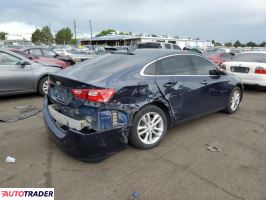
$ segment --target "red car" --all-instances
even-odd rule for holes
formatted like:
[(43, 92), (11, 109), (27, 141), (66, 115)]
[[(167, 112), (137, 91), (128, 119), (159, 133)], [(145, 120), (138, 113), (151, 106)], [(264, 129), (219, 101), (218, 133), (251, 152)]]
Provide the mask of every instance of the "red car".
[(69, 66), (66, 62), (53, 58), (41, 57), (36, 57), (32, 55), (28, 54), (17, 49), (14, 49), (10, 48), (7, 50), (9, 50), (20, 55), (36, 62), (40, 63), (44, 65), (51, 66), (55, 66), (59, 67), (63, 69)]
[(223, 63), (232, 59), (233, 55), (229, 53), (223, 52), (215, 52), (217, 53), (207, 55), (208, 59), (215, 63), (216, 64), (220, 66)]

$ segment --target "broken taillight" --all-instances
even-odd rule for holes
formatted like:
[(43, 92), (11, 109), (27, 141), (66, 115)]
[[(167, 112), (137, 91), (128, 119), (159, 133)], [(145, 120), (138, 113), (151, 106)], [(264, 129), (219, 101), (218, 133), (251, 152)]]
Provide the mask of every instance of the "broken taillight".
[(266, 68), (260, 67), (256, 67), (255, 72), (257, 74), (266, 74)]
[(72, 95), (79, 99), (87, 100), (88, 101), (104, 103), (109, 101), (113, 96), (115, 94), (115, 90), (113, 89), (71, 89)]

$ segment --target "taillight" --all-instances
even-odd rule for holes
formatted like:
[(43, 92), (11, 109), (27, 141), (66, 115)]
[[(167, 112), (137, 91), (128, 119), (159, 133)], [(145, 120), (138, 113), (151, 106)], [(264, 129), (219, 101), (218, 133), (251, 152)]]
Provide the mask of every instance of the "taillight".
[(220, 67), (221, 69), (226, 70), (226, 65), (225, 64), (221, 64)]
[(260, 67), (256, 67), (255, 72), (257, 74), (266, 74), (266, 68)]
[(74, 96), (79, 99), (81, 99), (94, 102), (99, 102), (103, 103), (107, 102), (112, 98), (115, 93), (115, 90), (113, 89), (72, 89), (71, 91), (73, 95)]

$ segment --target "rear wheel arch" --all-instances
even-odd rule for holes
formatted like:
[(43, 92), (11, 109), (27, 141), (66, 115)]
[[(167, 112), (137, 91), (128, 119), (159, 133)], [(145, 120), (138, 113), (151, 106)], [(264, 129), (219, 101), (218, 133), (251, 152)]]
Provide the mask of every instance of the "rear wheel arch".
[(240, 83), (239, 83), (235, 86), (239, 87), (239, 88), (241, 92), (241, 99), (242, 101), (244, 90), (244, 89)]
[(170, 111), (168, 106), (164, 103), (159, 101), (153, 101), (155, 102), (148, 103), (143, 106), (137, 111), (133, 114), (133, 116), (132, 120), (133, 120), (138, 112), (145, 107), (148, 106), (152, 105), (157, 107), (161, 109), (164, 113), (167, 119), (167, 127), (171, 127), (171, 120), (172, 122), (171, 118), (172, 119), (171, 115), (171, 111)]

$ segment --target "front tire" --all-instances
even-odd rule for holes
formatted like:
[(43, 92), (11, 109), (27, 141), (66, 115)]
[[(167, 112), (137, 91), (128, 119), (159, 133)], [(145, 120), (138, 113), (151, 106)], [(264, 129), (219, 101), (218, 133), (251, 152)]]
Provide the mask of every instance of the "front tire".
[(242, 94), (241, 90), (237, 85), (232, 91), (228, 100), (227, 106), (225, 110), (224, 111), (229, 114), (233, 114), (234, 113), (238, 110), (240, 103)]
[(48, 76), (44, 77), (39, 81), (38, 88), (38, 92), (41, 93), (39, 94), (43, 96), (47, 95), (48, 91), (48, 86), (49, 88), (48, 81), (48, 77), (46, 77)]
[(129, 137), (129, 142), (136, 147), (140, 149), (149, 149), (154, 147), (159, 144), (164, 137), (166, 133), (167, 129), (167, 119), (165, 114), (159, 107), (151, 105), (149, 105), (144, 107), (139, 111), (138, 111), (133, 120), (133, 125), (131, 133)]

